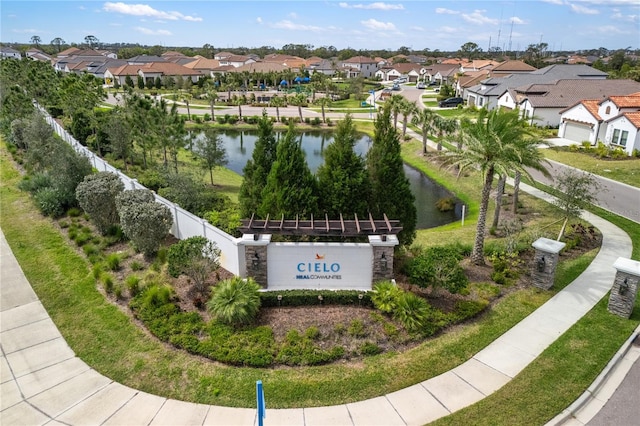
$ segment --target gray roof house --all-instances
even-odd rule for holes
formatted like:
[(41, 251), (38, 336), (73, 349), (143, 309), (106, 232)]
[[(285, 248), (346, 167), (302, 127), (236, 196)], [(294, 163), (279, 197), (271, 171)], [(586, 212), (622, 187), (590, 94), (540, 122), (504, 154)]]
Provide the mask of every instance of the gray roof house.
[(12, 48), (8, 47), (0, 47), (0, 59), (12, 58), (13, 59), (21, 59), (21, 56), (20, 52)]
[[(466, 99), (468, 104), (489, 109), (495, 109), (498, 105), (498, 99), (510, 89), (527, 85), (536, 84), (543, 84), (565, 79), (596, 79), (603, 80), (607, 78), (607, 73), (595, 69), (585, 65), (575, 65), (555, 64), (531, 72), (518, 74), (513, 74), (498, 78), (492, 77), (482, 81), (480, 84), (468, 88), (466, 92)], [(516, 108), (514, 99), (511, 103), (507, 103), (500, 106)]]
[[(582, 100), (603, 100), (611, 96), (623, 96), (633, 93), (640, 92), (640, 83), (632, 80), (595, 80), (585, 84), (584, 79), (565, 79), (543, 84), (532, 84), (508, 90), (498, 101), (499, 106), (515, 101), (523, 117), (528, 119), (532, 125), (556, 127), (560, 125), (562, 111)], [(510, 98), (505, 102), (505, 98)]]

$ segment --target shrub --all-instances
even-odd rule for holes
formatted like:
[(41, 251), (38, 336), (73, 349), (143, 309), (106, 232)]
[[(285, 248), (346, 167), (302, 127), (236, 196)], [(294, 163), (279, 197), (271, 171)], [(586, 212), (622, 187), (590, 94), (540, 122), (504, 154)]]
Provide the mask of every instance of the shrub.
[(403, 291), (397, 287), (396, 284), (390, 281), (384, 281), (374, 285), (374, 287), (371, 298), (375, 308), (385, 313), (391, 313), (396, 309), (399, 297)]
[(154, 202), (125, 206), (119, 211), (120, 215), (122, 229), (124, 233), (132, 242), (137, 249), (149, 257), (156, 253), (162, 241), (168, 234), (172, 224), (173, 220), (171, 213), (167, 207), (161, 204)]
[(322, 349), (315, 345), (313, 341), (305, 336), (301, 336), (297, 330), (290, 330), (287, 334), (284, 342), (276, 358), (278, 362), (289, 365), (317, 365), (330, 362), (340, 358), (344, 355), (344, 347), (337, 346), (328, 351)]
[(181, 273), (187, 276), (193, 281), (195, 288), (199, 291), (204, 291), (206, 287), (206, 281), (210, 274), (220, 267), (219, 259), (221, 252), (215, 243), (202, 236), (195, 236), (180, 241), (169, 248), (167, 256), (168, 266), (168, 273), (174, 277), (178, 277)]
[(260, 309), (260, 297), (259, 292), (260, 286), (251, 278), (243, 279), (240, 277), (235, 277), (220, 282), (212, 289), (211, 298), (207, 304), (208, 311), (217, 319), (225, 324), (236, 325), (248, 324), (252, 322)]
[(114, 288), (114, 281), (113, 277), (109, 274), (107, 273), (103, 273), (100, 278), (103, 284), (104, 289), (107, 294), (111, 294), (113, 292)]
[(359, 350), (361, 354), (367, 356), (371, 356), (376, 355), (382, 352), (382, 348), (381, 348), (376, 344), (372, 342), (366, 341), (368, 342), (364, 342), (360, 347)]
[(134, 297), (138, 295), (140, 291), (140, 279), (138, 276), (134, 275), (129, 275), (125, 280), (125, 284), (129, 293), (130, 297)]
[(83, 246), (83, 251), (87, 257), (91, 256), (92, 255), (98, 254), (99, 252), (98, 248), (92, 244), (87, 244)]
[(44, 215), (56, 218), (62, 216), (64, 213), (64, 207), (60, 201), (64, 197), (59, 190), (53, 187), (46, 187), (38, 190), (35, 194), (35, 200), (39, 209)]
[(425, 326), (430, 313), (430, 307), (425, 300), (414, 294), (409, 292), (403, 292), (397, 302), (397, 307), (394, 311), (393, 315), (394, 319), (399, 320), (409, 332), (418, 332)]
[(455, 199), (452, 197), (444, 197), (446, 198), (441, 198), (437, 201), (435, 205), (438, 210), (442, 212), (452, 211), (455, 207)]
[(134, 271), (139, 271), (143, 269), (143, 264), (138, 261), (132, 261), (130, 265), (131, 270)]
[(152, 191), (145, 189), (135, 189), (133, 190), (128, 190), (120, 192), (115, 198), (115, 204), (118, 211), (124, 207), (136, 204), (149, 203), (155, 202), (155, 197)]
[(364, 325), (363, 321), (359, 319), (354, 319), (350, 324), (347, 330), (350, 336), (357, 338), (365, 337), (369, 334), (368, 333)]
[(468, 279), (459, 263), (462, 257), (458, 248), (450, 246), (438, 246), (428, 248), (422, 251), (412, 259), (408, 263), (406, 268), (408, 276), (410, 282), (421, 287), (427, 287), (431, 286), (434, 290), (442, 287), (452, 293), (457, 293), (468, 285)]
[(121, 256), (117, 253), (111, 253), (106, 257), (105, 261), (107, 268), (112, 271), (116, 271), (120, 269)]
[(83, 181), (76, 187), (76, 197), (82, 208), (90, 216), (91, 220), (102, 234), (106, 234), (110, 227), (119, 223), (118, 211), (116, 207), (116, 196), (124, 190), (124, 185), (120, 179), (116, 174), (108, 172), (98, 172), (98, 173), (86, 176)]

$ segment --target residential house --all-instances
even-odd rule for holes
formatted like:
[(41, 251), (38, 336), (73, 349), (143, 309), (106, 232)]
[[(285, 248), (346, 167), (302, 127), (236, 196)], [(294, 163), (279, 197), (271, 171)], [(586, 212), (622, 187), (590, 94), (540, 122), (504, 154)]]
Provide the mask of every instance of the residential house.
[(378, 69), (377, 61), (374, 59), (359, 55), (361, 56), (355, 56), (349, 59), (342, 62), (340, 66), (341, 66), (342, 70), (347, 72), (347, 78), (357, 77), (360, 76), (366, 78), (373, 78), (375, 74)]
[(46, 54), (40, 50), (35, 48), (30, 48), (25, 52), (25, 56), (33, 60), (45, 62), (49, 62), (49, 64), (52, 60), (52, 57)]
[(153, 55), (140, 55), (127, 59), (128, 65), (143, 65), (151, 63), (168, 62), (164, 57)]
[(323, 59), (318, 62), (308, 63), (307, 68), (311, 74), (316, 73), (321, 73), (328, 76), (333, 76), (336, 72), (336, 64), (335, 60)]
[(185, 64), (180, 64), (179, 62), (177, 63), (184, 66), (187, 68), (200, 72), (201, 74), (213, 77), (215, 70), (220, 67), (220, 61), (213, 59), (209, 59), (202, 57), (196, 58), (190, 58), (191, 61)]
[(115, 68), (109, 68), (105, 73), (105, 80), (113, 81), (117, 80), (120, 85), (124, 85), (126, 81), (127, 76), (131, 77), (135, 83), (138, 76), (142, 77), (146, 83), (149, 81), (155, 81), (156, 77), (162, 78), (169, 77), (176, 79), (189, 80), (195, 84), (202, 76), (201, 72), (167, 61), (147, 63), (142, 65), (133, 64), (128, 64)]
[(520, 74), (525, 73), (529, 73), (533, 72), (537, 70), (536, 68), (520, 60), (507, 60), (493, 67), (492, 72), (492, 76), (503, 75)]
[(584, 99), (601, 100), (605, 99), (609, 96), (624, 95), (640, 91), (640, 83), (632, 80), (594, 80), (585, 85), (584, 79), (563, 79), (547, 83), (526, 85), (515, 88), (509, 88), (498, 100), (498, 106), (510, 107), (512, 102), (521, 112), (522, 117), (527, 118), (532, 125), (556, 127), (560, 124), (560, 112)]
[(425, 81), (437, 81), (441, 84), (454, 84), (457, 75), (460, 71), (460, 66), (458, 62), (447, 64), (434, 64), (424, 67), (424, 77)]
[(469, 62), (465, 62), (460, 65), (460, 71), (464, 73), (471, 71), (484, 71), (493, 70), (497, 66), (502, 63), (492, 60), (474, 60)]
[(490, 70), (480, 70), (478, 71), (466, 71), (463, 75), (458, 77), (455, 86), (456, 94), (460, 97), (467, 98), (467, 89), (476, 85), (490, 76), (491, 72)]
[(9, 58), (14, 59), (21, 59), (21, 55), (20, 52), (12, 48), (2, 46), (4, 47), (0, 47), (0, 59), (5, 59)]
[[(585, 65), (573, 65), (557, 64), (549, 66), (529, 72), (517, 73), (496, 77), (494, 75), (496, 71), (502, 64), (494, 68), (491, 73), (491, 77), (484, 80), (480, 83), (467, 89), (467, 104), (492, 109), (498, 107), (498, 99), (502, 96), (510, 89), (533, 84), (549, 83), (557, 80), (570, 79), (598, 79), (605, 80), (608, 74)], [(517, 100), (510, 97), (504, 97), (501, 106), (513, 108), (515, 107)]]
[(605, 137), (605, 143), (614, 147), (620, 147), (629, 155), (633, 155), (634, 151), (640, 152), (640, 111), (624, 113), (610, 120), (607, 126), (607, 133)]
[(402, 77), (406, 78), (410, 82), (417, 82), (424, 72), (424, 68), (422, 65), (415, 63), (399, 63), (391, 65), (384, 66), (375, 73), (375, 77), (383, 81), (392, 81)]
[(638, 114), (640, 110), (640, 91), (624, 96), (610, 96), (603, 100), (583, 100), (561, 111), (561, 122), (558, 133), (560, 137), (578, 142), (587, 141), (594, 145), (599, 141), (612, 145), (623, 147), (628, 154), (632, 154), (634, 149), (640, 150), (638, 138)]
[(220, 60), (222, 60), (234, 55), (232, 52), (223, 51), (215, 54), (213, 59)]
[(230, 65), (236, 68), (250, 63), (257, 62), (248, 56), (242, 55), (230, 55), (222, 59), (218, 59), (220, 66), (225, 66)]

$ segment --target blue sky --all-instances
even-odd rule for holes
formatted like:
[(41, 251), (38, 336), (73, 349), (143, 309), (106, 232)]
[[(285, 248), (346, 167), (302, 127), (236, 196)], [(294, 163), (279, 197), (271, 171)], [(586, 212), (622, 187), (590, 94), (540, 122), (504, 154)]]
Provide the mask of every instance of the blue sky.
[(230, 1), (9, 1), (1, 0), (0, 5), (0, 41), (28, 43), (33, 35), (38, 35), (44, 44), (59, 36), (69, 43), (82, 43), (86, 35), (94, 35), (102, 42), (130, 42), (151, 45), (200, 47), (208, 43), (216, 48), (273, 46), (279, 48), (286, 44), (309, 44), (316, 47), (333, 46), (339, 48), (395, 50), (402, 46), (417, 50), (426, 49), (455, 50), (468, 41), (476, 42), (483, 50), (497, 46), (506, 50), (523, 50), (530, 44), (546, 42), (551, 50), (572, 50), (604, 47), (610, 49), (631, 47), (640, 49), (640, 1), (636, 0), (432, 1), (246, 1), (242, 0)]

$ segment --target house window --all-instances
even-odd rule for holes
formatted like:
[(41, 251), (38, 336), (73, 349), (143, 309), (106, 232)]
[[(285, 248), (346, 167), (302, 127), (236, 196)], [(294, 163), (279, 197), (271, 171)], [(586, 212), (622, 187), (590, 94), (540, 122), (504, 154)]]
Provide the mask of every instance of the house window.
[(481, 107), (482, 107), (484, 102), (484, 97), (483, 99), (482, 97), (478, 99), (478, 106)]
[(611, 108), (610, 106), (607, 106), (605, 112), (605, 114), (610, 114)]
[(619, 146), (625, 147), (627, 142), (628, 136), (628, 131), (624, 130), (616, 129), (614, 129), (614, 131), (611, 143), (617, 145), (621, 145)]

